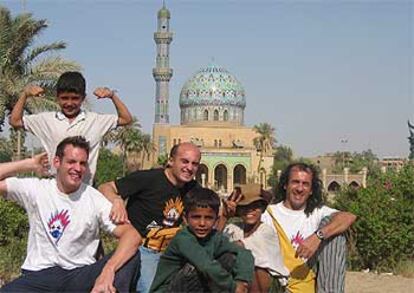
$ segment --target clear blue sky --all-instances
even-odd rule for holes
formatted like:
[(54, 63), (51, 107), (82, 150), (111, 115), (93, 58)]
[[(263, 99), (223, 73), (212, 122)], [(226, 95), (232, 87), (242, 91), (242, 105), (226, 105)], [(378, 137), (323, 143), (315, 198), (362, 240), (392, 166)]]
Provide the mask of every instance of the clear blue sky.
[[(207, 65), (213, 56), (216, 63), (228, 69), (243, 83), (247, 95), (246, 124), (251, 126), (260, 122), (269, 122), (275, 127), (278, 143), (291, 146), (297, 156), (313, 156), (337, 150), (361, 151), (370, 148), (380, 156), (407, 156), (409, 152), (407, 118), (414, 122), (414, 3), (410, 1), (311, 1), (265, 1), (255, 0), (233, 1), (216, 0), (202, 1), (170, 1), (166, 3), (172, 15), (170, 25), (174, 35), (170, 53), (174, 74), (170, 88), (170, 115), (172, 124), (179, 124), (178, 98), (183, 83), (198, 69)], [(146, 132), (151, 132), (154, 115), (154, 83), (152, 69), (155, 63), (155, 45), (152, 34), (156, 29), (156, 14), (163, 1), (122, 1), (108, 0), (104, 1), (0, 0), (0, 4), (6, 6), (15, 14), (23, 11), (23, 7), (37, 18), (46, 18), (51, 25), (35, 43), (40, 44), (62, 39), (69, 45), (62, 55), (81, 64), (88, 83), (88, 92), (101, 85), (107, 85), (118, 89), (121, 96), (134, 115), (138, 117)], [(109, 101), (93, 103), (93, 109), (102, 112), (115, 112)], [(349, 140), (346, 144), (340, 142), (341, 138)]]

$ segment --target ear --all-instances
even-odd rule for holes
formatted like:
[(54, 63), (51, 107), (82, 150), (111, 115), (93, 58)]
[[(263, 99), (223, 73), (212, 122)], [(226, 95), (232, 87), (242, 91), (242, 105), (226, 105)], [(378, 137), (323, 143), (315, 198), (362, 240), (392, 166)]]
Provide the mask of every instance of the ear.
[(56, 155), (53, 159), (53, 165), (55, 169), (59, 169), (58, 168), (60, 165), (61, 161), (59, 157), (57, 156)]

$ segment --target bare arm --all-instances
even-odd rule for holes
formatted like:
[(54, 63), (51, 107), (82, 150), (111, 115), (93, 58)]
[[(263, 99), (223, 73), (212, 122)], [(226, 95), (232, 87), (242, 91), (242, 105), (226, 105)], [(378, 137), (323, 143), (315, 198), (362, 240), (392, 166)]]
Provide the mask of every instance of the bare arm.
[(99, 186), (98, 189), (112, 204), (112, 206), (110, 214), (110, 219), (115, 223), (131, 223), (128, 219), (127, 210), (126, 212), (124, 200), (122, 199), (118, 193), (118, 191), (114, 181), (110, 181)]
[(3, 163), (0, 164), (0, 181), (0, 195), (3, 196), (7, 191), (6, 185), (4, 179), (13, 176), (18, 173), (29, 172), (36, 172), (39, 176), (44, 176), (48, 175), (48, 160), (47, 153), (45, 152), (40, 154), (34, 156), (34, 157), (18, 161)]
[(132, 121), (132, 116), (129, 111), (125, 104), (124, 104), (116, 93), (112, 90), (106, 87), (99, 87), (101, 88), (97, 88), (94, 92), (94, 95), (99, 99), (103, 98), (107, 98), (111, 99), (116, 109), (118, 116), (118, 123), (117, 121), (118, 126), (122, 126), (129, 125)]
[[(325, 239), (338, 235), (346, 231), (355, 221), (357, 217), (353, 213), (340, 211), (334, 214), (333, 215), (330, 222), (320, 230), (323, 232)], [(305, 239), (299, 246), (296, 252), (297, 257), (309, 258), (314, 255), (314, 254), (318, 248), (322, 241), (314, 234)]]
[(95, 282), (95, 285), (91, 292), (93, 293), (104, 292), (117, 292), (113, 285), (114, 281), (115, 273), (133, 256), (134, 256), (140, 244), (141, 244), (142, 238), (135, 228), (128, 224), (124, 224), (116, 227), (113, 233), (119, 240), (118, 245), (114, 253), (103, 268), (101, 273)]
[(23, 125), (23, 121), (22, 119), (25, 105), (28, 97), (43, 95), (44, 91), (41, 87), (34, 85), (30, 85), (26, 87), (25, 88), (19, 97), (19, 98), (12, 110), (10, 117), (10, 125), (14, 128), (21, 128), (25, 125)]

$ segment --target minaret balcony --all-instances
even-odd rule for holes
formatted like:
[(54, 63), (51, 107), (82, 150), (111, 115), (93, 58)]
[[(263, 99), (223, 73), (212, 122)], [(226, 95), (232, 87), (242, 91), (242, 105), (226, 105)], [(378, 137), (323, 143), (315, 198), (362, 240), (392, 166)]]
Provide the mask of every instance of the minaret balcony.
[(171, 43), (173, 34), (170, 32), (155, 32), (154, 35), (154, 39), (157, 44), (167, 44)]

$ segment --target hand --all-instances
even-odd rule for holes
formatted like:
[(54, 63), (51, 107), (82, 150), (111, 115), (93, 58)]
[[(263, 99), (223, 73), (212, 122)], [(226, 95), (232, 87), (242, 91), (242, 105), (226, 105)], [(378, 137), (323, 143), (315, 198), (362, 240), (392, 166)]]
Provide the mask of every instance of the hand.
[(115, 224), (126, 224), (124, 223), (130, 224), (124, 202), (121, 198), (116, 198), (113, 202), (112, 207), (110, 213), (110, 217), (111, 221)]
[(114, 91), (110, 89), (107, 87), (97, 87), (93, 93), (98, 99), (106, 98), (110, 98), (110, 99), (115, 95)]
[(305, 239), (297, 248), (295, 256), (307, 259), (311, 258), (315, 253), (319, 247), (321, 240), (314, 234), (312, 234), (312, 235)]
[(33, 166), (33, 171), (38, 175), (42, 177), (47, 177), (50, 175), (49, 170), (50, 165), (49, 164), (48, 157), (46, 152), (43, 152), (32, 157), (31, 159)]
[(27, 97), (43, 97), (44, 95), (44, 89), (39, 86), (35, 85), (29, 85), (24, 88), (24, 95)]
[(235, 293), (246, 293), (248, 292), (249, 286), (247, 282), (241, 281), (236, 281), (236, 284)]
[(105, 293), (107, 292), (112, 293), (116, 293), (116, 289), (113, 285), (115, 273), (114, 272), (104, 268), (101, 273), (96, 280), (93, 288), (90, 293)]
[(238, 202), (242, 199), (242, 197), (241, 193), (237, 190), (236, 190), (225, 200), (223, 200), (223, 208), (224, 206), (223, 212), (223, 216), (227, 218), (230, 218), (235, 216)]

